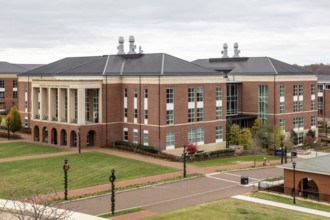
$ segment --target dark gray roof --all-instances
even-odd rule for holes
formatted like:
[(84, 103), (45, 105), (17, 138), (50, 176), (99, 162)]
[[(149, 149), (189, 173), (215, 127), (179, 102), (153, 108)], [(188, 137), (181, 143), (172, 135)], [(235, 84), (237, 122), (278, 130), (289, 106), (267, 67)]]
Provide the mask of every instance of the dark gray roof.
[(14, 64), (6, 62), (0, 62), (0, 74), (17, 74), (25, 72), (40, 66), (42, 65), (36, 64)]
[(315, 74), (299, 67), (294, 65), (291, 65), (275, 59), (267, 57), (241, 57), (237, 58), (221, 58), (199, 59), (192, 62), (204, 67), (219, 71), (229, 72), (229, 74), (242, 75), (315, 75)]
[[(320, 174), (325, 175), (330, 175), (330, 155), (326, 155), (324, 156), (314, 157), (314, 158), (302, 160), (303, 161), (297, 161), (296, 164), (296, 168), (294, 168), (298, 171), (302, 171), (307, 172)], [(279, 165), (278, 167), (286, 169), (293, 169), (292, 163), (288, 163), (288, 164)]]
[(154, 53), (155, 54), (110, 55), (87, 57), (69, 57), (32, 70), (22, 74), (19, 76), (32, 75), (47, 75), (70, 76), (80, 76), (89, 75), (93, 76), (104, 75), (114, 75), (112, 76), (121, 75), (126, 76), (133, 75), (219, 75), (219, 72), (212, 70), (164, 53)]
[(318, 82), (321, 83), (330, 83), (330, 74), (317, 74)]

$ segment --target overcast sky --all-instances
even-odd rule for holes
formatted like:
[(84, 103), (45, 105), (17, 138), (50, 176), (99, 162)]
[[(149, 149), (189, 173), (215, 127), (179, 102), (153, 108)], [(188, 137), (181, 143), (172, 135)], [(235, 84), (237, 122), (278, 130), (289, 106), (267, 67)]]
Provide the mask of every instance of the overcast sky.
[(238, 41), (241, 52), (240, 56), (269, 56), (293, 64), (330, 63), (330, 0), (226, 0), (188, 0), (184, 1), (174, 0), (56, 0), (49, 1), (43, 0), (0, 0), (0, 61), (6, 61), (14, 63), (49, 63), (65, 57), (74, 56), (90, 56), (117, 53), (118, 37), (123, 35), (125, 39), (125, 50), (128, 50), (128, 39), (131, 34), (135, 36), (137, 46), (141, 45), (145, 53), (164, 52), (181, 58), (190, 61), (200, 58), (220, 57), (223, 43), (229, 43), (229, 56), (233, 55), (233, 43)]

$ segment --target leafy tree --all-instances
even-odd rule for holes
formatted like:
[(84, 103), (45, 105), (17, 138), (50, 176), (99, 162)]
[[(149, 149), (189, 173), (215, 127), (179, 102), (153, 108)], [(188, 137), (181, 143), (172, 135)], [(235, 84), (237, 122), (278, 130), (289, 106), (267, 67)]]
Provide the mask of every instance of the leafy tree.
[(309, 130), (306, 134), (304, 140), (304, 145), (307, 146), (312, 146), (314, 144), (315, 138), (315, 132), (310, 129)]
[[(19, 130), (20, 130), (22, 125), (21, 124), (21, 120), (20, 115), (18, 111), (16, 106), (13, 106), (10, 111), (6, 118), (6, 122), (10, 121), (10, 126), (9, 130), (13, 133), (14, 133)], [(8, 122), (6, 125), (7, 129), (8, 127)]]
[(228, 118), (226, 122), (226, 148), (229, 148), (230, 140), (230, 132), (232, 124), (232, 122), (231, 118)]
[(297, 133), (293, 130), (291, 130), (290, 133), (290, 139), (293, 144), (296, 145), (298, 144), (298, 137)]
[(240, 130), (239, 125), (235, 124), (233, 124), (230, 129), (230, 144), (235, 145), (239, 145), (240, 134)]
[(282, 129), (277, 125), (273, 126), (269, 126), (269, 131), (271, 135), (270, 136), (270, 144), (272, 144), (276, 147), (279, 147), (281, 143), (281, 142), (284, 138), (284, 134)]
[(293, 148), (294, 144), (292, 143), (291, 139), (285, 139), (284, 142), (284, 147), (286, 147), (289, 151)]
[(246, 149), (250, 148), (252, 145), (252, 136), (251, 132), (249, 128), (244, 128), (242, 129), (241, 130), (239, 140), (239, 145), (243, 146)]
[(253, 127), (252, 125), (251, 132), (253, 137), (257, 136), (258, 134), (262, 129), (264, 123), (262, 121), (259, 117), (254, 121)]
[(198, 149), (196, 144), (190, 143), (189, 143), (186, 149), (187, 153), (191, 155), (195, 154), (196, 152), (197, 154)]

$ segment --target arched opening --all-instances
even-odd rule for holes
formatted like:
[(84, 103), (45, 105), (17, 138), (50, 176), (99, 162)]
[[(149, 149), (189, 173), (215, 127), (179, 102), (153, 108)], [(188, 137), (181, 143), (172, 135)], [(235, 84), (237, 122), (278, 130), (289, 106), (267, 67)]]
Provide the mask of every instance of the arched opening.
[(60, 144), (64, 146), (67, 146), (67, 133), (63, 128), (61, 131), (61, 140)]
[(51, 133), (51, 143), (57, 145), (57, 130), (54, 128), (52, 128)]
[(40, 127), (36, 126), (34, 128), (34, 141), (35, 141), (39, 142), (40, 134), (39, 135), (40, 131), (39, 133), (39, 128)]
[(95, 145), (95, 141), (96, 133), (94, 130), (90, 130), (87, 134), (87, 147), (91, 147)]
[(318, 187), (316, 183), (313, 179), (309, 178), (303, 178), (299, 183), (298, 187), (299, 191), (299, 195), (302, 197), (306, 198), (317, 199), (319, 198), (319, 192)]
[(44, 143), (48, 143), (48, 131), (47, 127), (43, 127), (42, 132), (42, 142)]
[(70, 137), (71, 137), (70, 144), (71, 147), (77, 147), (77, 133), (73, 130), (72, 132), (71, 130)]

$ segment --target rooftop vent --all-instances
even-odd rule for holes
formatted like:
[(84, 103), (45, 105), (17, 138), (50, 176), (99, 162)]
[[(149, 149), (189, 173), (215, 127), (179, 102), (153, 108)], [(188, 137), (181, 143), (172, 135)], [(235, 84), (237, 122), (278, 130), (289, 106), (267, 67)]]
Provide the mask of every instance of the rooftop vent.
[(227, 51), (228, 47), (227, 43), (224, 43), (223, 46), (223, 51), (221, 53), (223, 54), (222, 58), (228, 58), (228, 49)]
[(118, 40), (119, 46), (117, 46), (118, 51), (117, 54), (125, 54), (124, 49), (124, 39), (121, 35), (121, 38), (120, 36)]
[(239, 57), (240, 50), (238, 50), (238, 44), (236, 41), (234, 44), (234, 53), (233, 57)]
[(130, 36), (129, 39), (129, 49), (128, 54), (135, 54), (136, 52), (135, 53), (136, 45), (134, 45), (135, 40), (134, 37), (135, 36)]
[(139, 46), (139, 53), (142, 54), (143, 52), (142, 48), (143, 47)]

